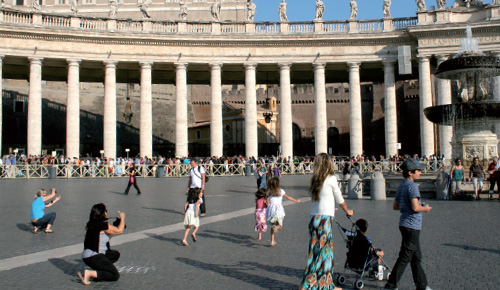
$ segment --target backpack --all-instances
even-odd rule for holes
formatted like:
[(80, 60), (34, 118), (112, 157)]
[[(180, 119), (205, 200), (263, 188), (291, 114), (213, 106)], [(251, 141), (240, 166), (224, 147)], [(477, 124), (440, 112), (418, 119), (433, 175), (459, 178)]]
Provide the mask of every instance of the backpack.
[[(209, 182), (209, 178), (207, 174), (205, 172), (205, 183), (208, 183)], [(198, 166), (198, 171), (200, 174), (200, 179), (202, 179), (201, 173), (200, 166)]]

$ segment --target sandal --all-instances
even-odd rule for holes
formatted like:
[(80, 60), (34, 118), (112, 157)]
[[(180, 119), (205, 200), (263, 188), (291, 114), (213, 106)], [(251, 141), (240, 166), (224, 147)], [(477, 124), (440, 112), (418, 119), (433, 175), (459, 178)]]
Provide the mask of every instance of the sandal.
[(37, 234), (38, 232), (38, 227), (34, 226), (36, 227), (34, 227), (32, 232), (34, 233), (32, 234)]
[(81, 280), (82, 284), (86, 285), (90, 285), (91, 284), (89, 280), (84, 279), (84, 278), (80, 272), (77, 273), (78, 276)]
[(186, 246), (190, 246), (189, 245), (184, 239), (182, 242), (182, 245)]
[(193, 242), (197, 242), (197, 240), (195, 234), (191, 234), (191, 235)]

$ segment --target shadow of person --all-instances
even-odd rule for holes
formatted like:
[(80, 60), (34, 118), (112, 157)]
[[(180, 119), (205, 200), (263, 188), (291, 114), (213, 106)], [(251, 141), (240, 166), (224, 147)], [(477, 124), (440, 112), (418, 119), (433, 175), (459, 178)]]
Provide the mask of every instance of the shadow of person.
[(74, 277), (76, 277), (77, 272), (83, 270), (84, 266), (85, 266), (82, 260), (76, 259), (75, 258), (75, 263), (70, 262), (66, 260), (58, 258), (52, 258), (47, 260), (49, 261), (49, 262), (59, 269), (65, 274)]
[(202, 237), (216, 239), (229, 242), (246, 247), (250, 248), (254, 248), (258, 246), (260, 244), (253, 242), (256, 240), (252, 237), (253, 236), (230, 233), (221, 232), (209, 230), (207, 230), (200, 233), (196, 236)]
[(157, 208), (143, 207), (141, 208), (145, 209), (161, 211), (174, 214), (183, 215), (185, 214), (182, 212), (170, 209)]
[(249, 268), (249, 267), (255, 269), (262, 269), (267, 271), (276, 273), (280, 275), (284, 275), (292, 277), (302, 278), (304, 273), (304, 269), (296, 269), (284, 266), (274, 266), (266, 265), (254, 262), (246, 261), (240, 261), (239, 263), (242, 267)]
[(154, 234), (150, 233), (146, 233), (147, 236), (161, 241), (165, 241), (170, 242), (174, 244), (179, 246), (183, 246), (182, 243), (182, 239), (180, 238), (168, 238), (161, 235)]
[(29, 224), (27, 223), (19, 223), (16, 225), (18, 229), (28, 232), (32, 232), (33, 231), (33, 227), (30, 222)]
[(491, 253), (500, 255), (500, 250), (496, 249), (491, 249), (483, 248), (467, 245), (462, 245), (450, 244), (446, 243), (442, 245), (445, 246), (460, 248), (464, 250), (471, 251), (479, 251)]
[(113, 191), (109, 191), (107, 192), (112, 193), (120, 195), (125, 195), (124, 191), (122, 192)]

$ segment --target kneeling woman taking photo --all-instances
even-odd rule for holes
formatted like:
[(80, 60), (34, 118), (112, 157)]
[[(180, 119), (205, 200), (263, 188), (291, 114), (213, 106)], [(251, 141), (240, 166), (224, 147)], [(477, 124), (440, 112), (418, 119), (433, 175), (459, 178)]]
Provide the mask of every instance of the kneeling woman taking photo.
[(125, 227), (125, 213), (118, 211), (119, 217), (119, 225), (114, 225), (108, 224), (107, 210), (104, 204), (100, 203), (94, 205), (91, 210), (89, 220), (86, 227), (86, 233), (84, 243), (84, 250), (82, 256), (84, 263), (94, 270), (85, 270), (83, 276), (79, 271), (78, 275), (84, 285), (90, 285), (90, 278), (103, 281), (115, 281), (119, 279), (119, 272), (113, 264), (119, 259), (120, 254), (118, 251), (110, 249), (109, 241), (112, 235), (121, 235)]

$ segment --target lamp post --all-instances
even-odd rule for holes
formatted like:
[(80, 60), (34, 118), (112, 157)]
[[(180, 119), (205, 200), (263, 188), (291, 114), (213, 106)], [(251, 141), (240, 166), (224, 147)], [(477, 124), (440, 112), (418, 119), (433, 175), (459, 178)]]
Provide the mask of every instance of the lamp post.
[(100, 150), (101, 158), (101, 162), (103, 159), (104, 150)]
[(130, 149), (128, 148), (126, 148), (125, 151), (127, 155), (127, 161), (129, 159), (129, 155)]

